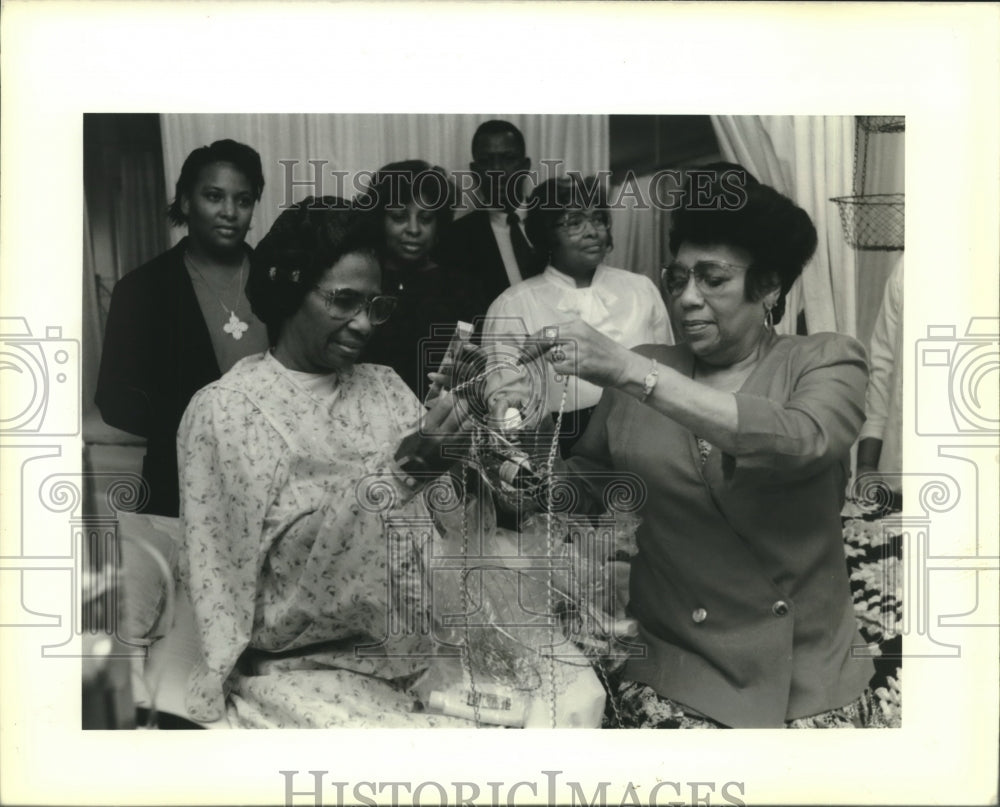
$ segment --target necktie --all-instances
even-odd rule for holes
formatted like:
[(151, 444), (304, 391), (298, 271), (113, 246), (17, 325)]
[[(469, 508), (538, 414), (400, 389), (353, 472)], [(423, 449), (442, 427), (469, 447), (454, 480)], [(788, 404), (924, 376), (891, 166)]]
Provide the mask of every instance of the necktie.
[(519, 217), (517, 211), (510, 211), (507, 215), (507, 222), (509, 226), (511, 243), (522, 279), (530, 277), (537, 273), (539, 268), (537, 258), (534, 251), (528, 242), (521, 228)]

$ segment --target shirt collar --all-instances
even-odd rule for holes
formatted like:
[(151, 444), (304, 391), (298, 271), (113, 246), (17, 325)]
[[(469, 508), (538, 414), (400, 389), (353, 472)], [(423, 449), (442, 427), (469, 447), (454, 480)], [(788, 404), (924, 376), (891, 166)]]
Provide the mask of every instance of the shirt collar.
[(283, 364), (273, 355), (273, 348), (266, 352), (266, 360), (274, 366), (278, 371), (286, 376), (297, 386), (307, 392), (321, 396), (332, 391), (338, 387), (341, 380), (350, 377), (353, 368), (325, 373), (311, 373), (290, 369)]
[[(507, 227), (507, 221), (508, 211), (500, 209), (489, 209), (489, 217), (491, 225), (495, 227)], [(523, 228), (526, 222), (526, 217), (528, 209), (526, 205), (523, 204), (516, 209), (522, 228)]]
[[(596, 269), (589, 288), (594, 289), (600, 288), (601, 297), (609, 301), (617, 298), (606, 285), (605, 281), (607, 273), (607, 266), (601, 262)], [(567, 274), (562, 272), (550, 264), (544, 270), (544, 276), (557, 285), (577, 290), (575, 279)]]

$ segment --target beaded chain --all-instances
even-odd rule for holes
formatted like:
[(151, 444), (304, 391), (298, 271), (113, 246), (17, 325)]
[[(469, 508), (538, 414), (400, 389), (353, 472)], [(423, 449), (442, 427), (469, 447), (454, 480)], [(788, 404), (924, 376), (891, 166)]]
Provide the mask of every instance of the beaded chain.
[(450, 391), (453, 396), (469, 387), (481, 381), (491, 374), (503, 369), (507, 369), (504, 365), (499, 364), (492, 367), (488, 367), (486, 370), (454, 386)]
[[(555, 605), (553, 599), (554, 577), (551, 560), (554, 556), (554, 537), (552, 529), (552, 487), (550, 483), (546, 487), (546, 549), (548, 558), (546, 595), (548, 613), (553, 614)], [(472, 698), (476, 728), (482, 727), (472, 659), (468, 617), (466, 615), (465, 628), (465, 650), (463, 660)], [(563, 388), (555, 423), (555, 429), (549, 449), (545, 470), (546, 479), (551, 480), (556, 456), (558, 452), (558, 439), (565, 410), (569, 377), (565, 376)], [(552, 728), (557, 728), (556, 664), (554, 650), (548, 657), (548, 675), (550, 691), (550, 716)], [(463, 463), (462, 474), (463, 496), (468, 494), (469, 468), (474, 461), (477, 448), (482, 436), (482, 427), (477, 426), (472, 443), (472, 455), (469, 462)], [(468, 589), (469, 568), (465, 568), (462, 575), (461, 596), (463, 613), (468, 615), (471, 600)], [(468, 560), (469, 537), (468, 508), (463, 506), (462, 528), (463, 532), (463, 556)], [(480, 380), (493, 370), (488, 370), (452, 389), (453, 394)]]
[[(546, 479), (550, 481), (546, 488), (546, 550), (548, 562), (547, 569), (547, 611), (550, 615), (554, 613), (553, 591), (554, 587), (554, 572), (552, 566), (552, 559), (555, 555), (552, 522), (553, 511), (552, 502), (552, 487), (551, 482), (555, 460), (558, 450), (558, 438), (565, 409), (567, 397), (569, 376), (566, 376), (564, 382), (552, 440), (546, 466)], [(557, 706), (555, 652), (549, 652), (548, 661), (549, 682), (551, 694), (550, 711), (552, 728), (557, 728)]]
[[(468, 576), (470, 571), (467, 565), (469, 544), (468, 506), (464, 499), (468, 492), (469, 474), (469, 465), (463, 462), (462, 469), (463, 511), (462, 518), (463, 546), (462, 550), (466, 563), (462, 573), (461, 584), (461, 593), (462, 613), (466, 615), (465, 622), (465, 647), (462, 657), (468, 679), (474, 714), (474, 721), (477, 728), (481, 728), (480, 702), (477, 694), (471, 656), (471, 639), (469, 631), (469, 609), (470, 601), (468, 589)], [(479, 435), (478, 430), (474, 436), (472, 452), (474, 452)]]

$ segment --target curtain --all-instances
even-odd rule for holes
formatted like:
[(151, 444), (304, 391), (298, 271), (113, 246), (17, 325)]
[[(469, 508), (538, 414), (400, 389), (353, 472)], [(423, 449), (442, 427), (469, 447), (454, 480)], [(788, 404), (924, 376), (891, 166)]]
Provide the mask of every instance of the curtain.
[(817, 229), (818, 250), (788, 295), (786, 313), (776, 330), (783, 333), (794, 333), (798, 311), (804, 311), (809, 332), (834, 331), (857, 336), (857, 293), (855, 253), (843, 237), (836, 207), (829, 198), (852, 194), (853, 180), (854, 118), (850, 116), (713, 116), (712, 120), (722, 153), (726, 159), (743, 165), (760, 180), (788, 196), (809, 213)]
[(83, 324), (84, 332), (82, 364), (83, 427), (85, 441), (109, 439), (118, 432), (103, 424), (93, 401), (103, 339), (104, 327), (112, 289), (119, 278), (166, 249), (168, 228), (165, 213), (161, 150), (156, 116), (146, 115), (87, 114), (84, 121), (84, 210), (83, 233)]
[[(248, 144), (261, 153), (266, 185), (247, 240), (253, 246), (264, 236), (282, 208), (309, 195), (332, 194), (349, 198), (355, 195), (354, 181), (362, 171), (374, 171), (386, 163), (411, 158), (423, 159), (452, 171), (469, 169), (472, 134), (480, 123), (491, 118), (507, 119), (523, 131), (528, 155), (540, 181), (569, 170), (590, 174), (607, 169), (609, 162), (608, 118), (603, 115), (506, 115), (501, 113), (477, 115), (410, 114), (165, 114), (160, 116), (168, 199), (174, 196), (174, 186), (185, 158), (195, 148), (226, 137)], [(318, 187), (313, 181), (317, 176), (308, 160), (322, 161)], [(348, 179), (339, 185), (331, 171), (348, 171)], [(173, 244), (183, 236), (183, 227), (171, 232)], [(295, 161), (292, 170), (279, 161)]]
[[(648, 276), (659, 289), (660, 268), (668, 260), (667, 236), (670, 224), (670, 211), (655, 203), (651, 186), (655, 175), (648, 174), (611, 186), (609, 197), (612, 201), (612, 233), (614, 246), (606, 261), (609, 265)], [(668, 343), (674, 343), (672, 326), (668, 325)]]
[(666, 248), (666, 234), (669, 228), (669, 212), (652, 203), (651, 185), (652, 175), (644, 175), (612, 187), (610, 193), (611, 200), (620, 199), (622, 204), (612, 206), (612, 229), (614, 248), (608, 259), (609, 264), (645, 275), (658, 285), (660, 268), (663, 264)]
[(84, 420), (92, 416), (95, 409), (94, 398), (96, 391), (96, 380), (100, 359), (103, 334), (103, 319), (98, 291), (98, 276), (96, 265), (94, 235), (91, 229), (86, 196), (83, 203), (83, 264), (82, 305), (83, 309), (82, 370), (81, 388)]

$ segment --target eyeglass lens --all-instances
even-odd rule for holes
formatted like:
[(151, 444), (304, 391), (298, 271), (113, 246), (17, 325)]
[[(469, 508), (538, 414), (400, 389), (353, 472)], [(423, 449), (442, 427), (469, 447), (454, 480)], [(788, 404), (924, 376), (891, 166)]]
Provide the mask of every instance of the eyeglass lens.
[(567, 215), (562, 221), (561, 224), (570, 235), (577, 235), (583, 232), (586, 224), (589, 223), (598, 231), (606, 231), (609, 225), (607, 215), (603, 212), (596, 212), (592, 214), (575, 213)]
[(367, 314), (370, 321), (373, 325), (382, 324), (389, 319), (396, 305), (396, 298), (389, 296), (377, 296), (370, 298), (359, 292), (349, 289), (340, 289), (331, 292), (320, 290), (329, 313), (336, 318), (353, 318), (363, 309), (367, 308)]
[(700, 261), (691, 269), (676, 262), (662, 269), (661, 276), (662, 285), (668, 293), (675, 296), (680, 294), (687, 288), (690, 277), (694, 275), (696, 286), (702, 294), (711, 294), (718, 291), (721, 286), (732, 277), (734, 268), (720, 262), (706, 261)]

